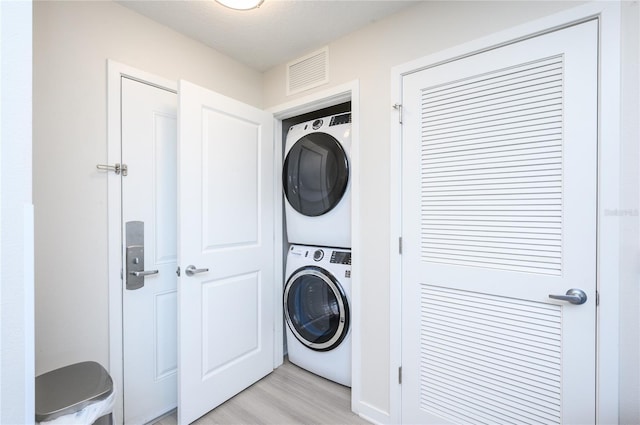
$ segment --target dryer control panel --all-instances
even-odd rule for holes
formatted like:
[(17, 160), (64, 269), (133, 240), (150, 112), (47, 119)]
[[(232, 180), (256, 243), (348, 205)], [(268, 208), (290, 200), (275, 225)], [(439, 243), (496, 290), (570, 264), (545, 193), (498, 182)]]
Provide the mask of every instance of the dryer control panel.
[(330, 126), (345, 124), (351, 123), (351, 113), (346, 113), (344, 114), (332, 116), (329, 125)]
[(330, 263), (337, 264), (351, 265), (351, 253), (346, 251), (332, 251), (330, 262)]

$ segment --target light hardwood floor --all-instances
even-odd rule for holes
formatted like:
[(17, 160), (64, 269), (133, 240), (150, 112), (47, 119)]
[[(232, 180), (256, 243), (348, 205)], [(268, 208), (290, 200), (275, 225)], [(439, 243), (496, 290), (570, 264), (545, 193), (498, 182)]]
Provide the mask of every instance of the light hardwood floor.
[[(350, 405), (350, 389), (315, 375), (290, 363), (285, 359), (285, 363), (269, 375), (199, 419), (195, 424), (200, 425), (229, 424), (279, 425), (290, 424), (324, 424), (328, 425), (349, 424), (367, 424), (369, 423), (351, 412)], [(176, 412), (157, 421), (153, 425), (176, 425)]]

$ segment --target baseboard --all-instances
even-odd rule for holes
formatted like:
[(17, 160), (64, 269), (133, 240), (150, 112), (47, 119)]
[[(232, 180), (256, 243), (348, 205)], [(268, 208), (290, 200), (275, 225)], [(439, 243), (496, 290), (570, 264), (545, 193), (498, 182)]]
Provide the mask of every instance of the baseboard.
[(358, 403), (358, 409), (357, 414), (363, 419), (374, 424), (382, 425), (386, 425), (391, 424), (391, 417), (389, 413), (367, 403), (362, 401)]

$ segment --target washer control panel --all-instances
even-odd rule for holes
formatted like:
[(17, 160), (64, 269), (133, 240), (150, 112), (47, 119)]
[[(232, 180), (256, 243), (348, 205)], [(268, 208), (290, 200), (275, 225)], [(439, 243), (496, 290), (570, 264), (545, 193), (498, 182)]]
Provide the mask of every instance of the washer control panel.
[(294, 259), (301, 262), (306, 265), (313, 264), (311, 261), (323, 264), (327, 263), (347, 266), (351, 266), (351, 251), (347, 249), (342, 250), (338, 248), (322, 247), (314, 247), (299, 245), (291, 245), (288, 256), (289, 260)]
[(313, 257), (313, 258), (315, 261), (319, 261), (323, 259), (324, 257), (324, 252), (322, 249), (318, 249), (314, 252)]

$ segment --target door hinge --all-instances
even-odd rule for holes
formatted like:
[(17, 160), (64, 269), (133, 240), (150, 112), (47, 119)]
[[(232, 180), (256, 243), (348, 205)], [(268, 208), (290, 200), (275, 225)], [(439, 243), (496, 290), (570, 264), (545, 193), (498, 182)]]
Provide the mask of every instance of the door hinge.
[(391, 106), (398, 111), (398, 115), (399, 123), (401, 124), (403, 123), (402, 116), (402, 104), (397, 103)]
[(600, 302), (600, 300), (599, 291), (596, 291), (596, 306), (599, 306)]
[(398, 369), (398, 383), (401, 384), (402, 384), (402, 369), (401, 365)]
[(398, 250), (400, 255), (402, 255), (402, 237), (399, 237), (398, 240)]

